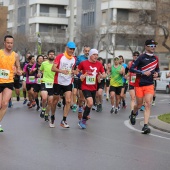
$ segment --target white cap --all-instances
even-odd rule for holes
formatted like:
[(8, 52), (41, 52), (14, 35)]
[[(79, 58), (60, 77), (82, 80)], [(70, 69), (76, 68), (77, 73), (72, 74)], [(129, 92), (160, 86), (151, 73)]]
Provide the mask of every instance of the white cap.
[(98, 54), (98, 50), (94, 49), (91, 49), (89, 52), (89, 57), (93, 55), (94, 54)]

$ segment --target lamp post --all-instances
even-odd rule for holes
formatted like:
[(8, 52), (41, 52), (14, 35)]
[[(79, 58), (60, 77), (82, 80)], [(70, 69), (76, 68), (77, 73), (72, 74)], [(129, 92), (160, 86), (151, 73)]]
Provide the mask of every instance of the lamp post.
[(74, 37), (74, 7), (75, 1), (74, 0), (70, 0), (70, 30), (69, 41), (73, 41)]

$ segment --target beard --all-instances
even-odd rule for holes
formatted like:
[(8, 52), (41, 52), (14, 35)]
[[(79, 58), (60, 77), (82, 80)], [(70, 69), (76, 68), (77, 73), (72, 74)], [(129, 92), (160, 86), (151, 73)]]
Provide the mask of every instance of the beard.
[(54, 60), (54, 58), (50, 58), (47, 60), (52, 61)]

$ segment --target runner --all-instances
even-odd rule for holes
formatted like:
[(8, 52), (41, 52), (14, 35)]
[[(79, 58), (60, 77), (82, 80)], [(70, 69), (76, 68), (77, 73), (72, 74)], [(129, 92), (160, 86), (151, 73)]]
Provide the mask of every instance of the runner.
[(106, 67), (106, 71), (107, 75), (105, 85), (106, 98), (106, 102), (107, 100), (108, 102), (110, 97), (109, 96), (110, 82), (110, 72), (108, 75), (107, 70), (110, 70), (111, 66), (111, 63), (108, 63)]
[[(6, 112), (10, 98), (12, 97), (12, 92), (14, 84), (14, 74), (16, 74), (21, 75), (22, 73), (20, 66), (19, 58), (18, 54), (13, 51), (13, 47), (14, 39), (11, 35), (6, 35), (4, 38), (4, 49), (0, 50), (0, 122), (1, 122)], [(3, 132), (1, 125), (0, 126), (0, 132)], [(16, 73), (14, 72), (15, 70), (16, 72)]]
[(37, 81), (36, 75), (35, 70), (36, 72), (36, 67), (35, 56), (31, 55), (28, 58), (29, 62), (28, 64), (24, 66), (23, 73), (26, 74), (26, 88), (28, 92), (29, 103), (27, 104), (28, 108), (30, 108), (35, 107), (36, 103), (34, 99), (34, 95), (33, 88)]
[[(22, 88), (24, 100), (23, 104), (26, 104), (27, 102), (27, 97), (26, 84), (26, 75), (23, 75), (22, 84)], [(22, 65), (22, 71), (24, 69), (25, 65), (27, 65), (29, 63), (28, 58), (31, 54), (29, 51), (26, 55), (25, 61)]]
[[(119, 57), (114, 57), (114, 63), (110, 70), (107, 71), (111, 72), (109, 74), (111, 75), (110, 84), (110, 91), (109, 89), (110, 94), (110, 98), (112, 107), (110, 113), (114, 113), (117, 114), (118, 112), (118, 107), (121, 99), (120, 97), (121, 91), (123, 84), (123, 75), (125, 74), (125, 70), (123, 66), (119, 64)], [(116, 103), (115, 101), (116, 98)]]
[(60, 94), (62, 90), (64, 95), (65, 101), (64, 111), (63, 114), (63, 118), (60, 124), (63, 128), (69, 128), (69, 126), (66, 120), (69, 112), (71, 103), (72, 85), (73, 79), (72, 77), (77, 71), (74, 70), (74, 68), (76, 61), (75, 57), (73, 56), (76, 46), (74, 42), (68, 42), (66, 46), (65, 51), (63, 54), (59, 54), (54, 61), (52, 68), (52, 72), (53, 70), (55, 72), (54, 85), (53, 84), (54, 93), (52, 107), (52, 113), (50, 123), (53, 127), (55, 127), (54, 123), (55, 119), (55, 116), (56, 106), (59, 100)]
[[(99, 79), (97, 83), (98, 83), (97, 88), (96, 96), (95, 99), (97, 106), (96, 110), (97, 112), (101, 112), (103, 110), (102, 107), (102, 102), (103, 98), (102, 97), (105, 84), (105, 79), (99, 77)], [(103, 66), (103, 67), (105, 71), (104, 64), (103, 58), (99, 57), (98, 60)]]
[(97, 79), (101, 79), (106, 77), (106, 75), (102, 64), (98, 61), (97, 62), (98, 55), (98, 51), (95, 49), (91, 49), (89, 53), (89, 59), (80, 63), (77, 70), (82, 71), (82, 76), (81, 74), (80, 78), (82, 81), (81, 87), (83, 94), (86, 99), (86, 104), (83, 115), (82, 119), (80, 120), (78, 124), (82, 129), (86, 129), (86, 121), (88, 120), (88, 116), (93, 105), (93, 101), (94, 103), (97, 87)]
[(142, 129), (142, 133), (145, 134), (150, 133), (150, 128), (148, 127), (148, 123), (150, 115), (150, 110), (152, 99), (153, 99), (154, 91), (153, 79), (158, 77), (159, 68), (159, 64), (158, 57), (154, 55), (154, 53), (156, 46), (158, 43), (153, 40), (146, 40), (145, 45), (145, 53), (141, 55), (137, 59), (132, 65), (129, 71), (137, 74), (136, 82), (138, 82), (138, 86), (136, 87), (135, 88), (137, 103), (134, 107), (134, 111), (131, 113), (130, 117), (130, 121), (132, 125), (135, 125), (136, 121), (136, 113), (143, 103), (143, 99), (145, 102), (144, 121), (144, 126)]
[(40, 110), (40, 106), (38, 96), (38, 94), (41, 90), (41, 78), (38, 78), (37, 76), (39, 72), (39, 69), (43, 61), (43, 56), (42, 55), (38, 55), (36, 61), (36, 65), (34, 70), (33, 73), (35, 73), (35, 78), (37, 78), (36, 84), (35, 82), (33, 89), (34, 93), (34, 98), (37, 106), (36, 110), (39, 111)]
[[(38, 73), (37, 77), (41, 78), (43, 74), (43, 78), (41, 80), (41, 88), (42, 106), (42, 110), (40, 114), (40, 117), (45, 119), (45, 121), (49, 121), (49, 112), (51, 111), (51, 107), (53, 99), (53, 87), (54, 77), (55, 73), (51, 71), (53, 64), (53, 63), (55, 56), (55, 52), (54, 50), (50, 50), (49, 52), (48, 50), (48, 60), (44, 61), (41, 65), (39, 71), (39, 75)], [(54, 124), (50, 124), (50, 127), (54, 127)]]
[[(125, 99), (126, 99), (126, 92), (128, 88), (127, 73), (128, 72), (127, 69), (127, 64), (124, 63), (124, 59), (122, 55), (117, 56), (119, 57), (119, 64), (123, 66), (125, 70), (125, 73), (123, 77), (123, 86), (121, 90), (121, 94), (120, 94), (122, 102), (122, 108), (126, 108), (127, 107)], [(120, 100), (120, 104), (121, 106), (121, 102)], [(120, 110), (120, 105), (119, 108)]]
[[(130, 71), (128, 75), (129, 77), (129, 92), (131, 99), (130, 105), (131, 109), (131, 114), (133, 112), (136, 99), (135, 92), (135, 86), (136, 74), (131, 72)], [(139, 52), (137, 51), (136, 50), (133, 54), (133, 60), (128, 63), (128, 69), (130, 69), (135, 60), (139, 57)]]
[[(79, 107), (78, 112), (78, 119), (81, 120), (83, 111), (83, 106), (85, 102), (85, 99), (81, 89), (81, 84), (82, 82), (80, 78), (78, 80), (78, 94), (79, 92), (78, 99), (78, 103)], [(85, 44), (83, 51), (84, 54), (77, 57), (76, 64), (77, 67), (82, 61), (88, 60), (89, 50), (90, 52), (90, 47), (86, 45)], [(81, 73), (77, 76), (80, 77)]]

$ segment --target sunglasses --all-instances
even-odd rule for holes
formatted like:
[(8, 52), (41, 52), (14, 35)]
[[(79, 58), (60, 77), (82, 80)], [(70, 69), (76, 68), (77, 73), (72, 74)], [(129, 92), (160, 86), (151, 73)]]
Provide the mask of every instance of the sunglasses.
[(147, 47), (155, 48), (157, 46), (155, 45), (147, 45)]
[(138, 57), (140, 55), (137, 54), (133, 55)]

